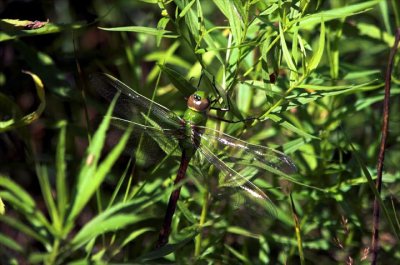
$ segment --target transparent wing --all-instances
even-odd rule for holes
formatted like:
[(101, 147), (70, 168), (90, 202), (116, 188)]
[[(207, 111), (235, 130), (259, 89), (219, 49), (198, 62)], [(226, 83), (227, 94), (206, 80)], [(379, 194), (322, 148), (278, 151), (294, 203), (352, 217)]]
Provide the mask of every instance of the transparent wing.
[(135, 158), (135, 164), (141, 168), (149, 168), (160, 162), (166, 156), (177, 157), (181, 157), (181, 151), (178, 144), (179, 135), (177, 134), (177, 130), (157, 128), (158, 127), (147, 126), (112, 116), (111, 124), (118, 130), (111, 130), (107, 138), (107, 141), (109, 145), (113, 146), (118, 143), (125, 130), (131, 128), (132, 132), (128, 141), (124, 149), (124, 153)]
[(146, 167), (158, 161), (167, 154), (170, 156), (181, 156), (181, 152), (178, 144), (180, 137), (184, 137), (180, 130), (159, 128), (160, 127), (147, 126), (113, 116), (111, 121), (114, 126), (123, 131), (129, 128), (132, 129), (131, 137), (128, 142), (125, 148), (125, 152), (129, 155), (133, 155), (138, 163), (142, 166)]
[(147, 119), (155, 121), (160, 127), (168, 129), (177, 129), (185, 123), (181, 118), (171, 111), (163, 106), (141, 95), (125, 84), (110, 75), (102, 73), (103, 74), (93, 74), (90, 79), (90, 86), (103, 97), (109, 101), (113, 99), (118, 92), (120, 92), (114, 112), (115, 115), (121, 118), (143, 124), (147, 124)]
[(260, 179), (268, 182), (271, 176), (278, 175), (286, 177), (296, 172), (296, 167), (289, 157), (279, 151), (258, 145), (251, 144), (210, 128), (200, 127), (199, 130), (194, 130), (195, 132), (199, 131), (198, 135), (202, 140), (198, 148), (201, 153), (219, 172), (218, 192), (228, 193), (233, 200), (231, 203), (235, 204), (237, 207), (243, 205), (254, 208), (261, 215), (268, 213), (273, 216), (276, 216), (276, 209), (274, 204), (268, 196), (252, 182), (255, 180)]

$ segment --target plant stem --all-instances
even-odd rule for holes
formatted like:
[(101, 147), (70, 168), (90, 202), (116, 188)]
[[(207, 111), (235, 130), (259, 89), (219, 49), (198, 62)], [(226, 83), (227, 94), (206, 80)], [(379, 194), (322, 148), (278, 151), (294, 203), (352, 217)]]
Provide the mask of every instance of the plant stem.
[[(203, 205), (199, 223), (199, 229), (201, 230), (205, 222), (208, 210), (208, 203), (209, 193), (206, 189), (203, 194)], [(201, 235), (201, 231), (200, 231), (195, 240), (195, 249), (194, 256), (197, 257), (200, 255), (201, 247), (202, 236)]]

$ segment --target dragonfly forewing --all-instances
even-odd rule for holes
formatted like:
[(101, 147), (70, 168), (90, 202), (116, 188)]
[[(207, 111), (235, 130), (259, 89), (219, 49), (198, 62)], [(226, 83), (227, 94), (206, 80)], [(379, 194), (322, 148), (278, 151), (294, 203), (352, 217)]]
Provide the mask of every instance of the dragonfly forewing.
[(144, 117), (148, 117), (149, 119), (153, 120), (163, 128), (168, 129), (175, 129), (180, 127), (184, 122), (179, 116), (165, 107), (141, 95), (131, 88), (117, 79), (107, 74), (101, 73), (103, 74), (92, 74), (90, 81), (90, 85), (101, 95), (110, 102), (118, 93), (120, 93), (115, 107), (114, 114), (119, 117), (128, 120), (134, 121), (138, 123), (147, 124), (147, 123)]
[(177, 130), (159, 128), (151, 126), (147, 126), (123, 119), (116, 117), (112, 117), (111, 121), (112, 125), (122, 131), (128, 130), (128, 128), (132, 130), (131, 136), (125, 148), (124, 152), (128, 155), (133, 155), (137, 163), (143, 167), (147, 167), (161, 160), (166, 155), (174, 157), (181, 157), (181, 151), (179, 147), (179, 135)]

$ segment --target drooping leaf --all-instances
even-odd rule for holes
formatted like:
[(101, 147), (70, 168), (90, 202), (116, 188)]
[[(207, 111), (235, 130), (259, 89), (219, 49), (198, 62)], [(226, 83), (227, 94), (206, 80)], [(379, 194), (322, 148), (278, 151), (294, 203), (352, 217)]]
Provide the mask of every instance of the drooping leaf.
[[(23, 72), (31, 76), (34, 82), (36, 89), (36, 94), (39, 99), (40, 103), (36, 110), (22, 117), (11, 117), (9, 120), (0, 122), (0, 132), (2, 131), (11, 130), (31, 123), (38, 119), (43, 112), (45, 108), (46, 104), (44, 86), (40, 78), (35, 74), (28, 71)], [(11, 112), (20, 113), (15, 104), (14, 104), (4, 96), (0, 94), (0, 101), (4, 104), (3, 107), (6, 106), (5, 110)], [(7, 109), (11, 107), (15, 110)]]

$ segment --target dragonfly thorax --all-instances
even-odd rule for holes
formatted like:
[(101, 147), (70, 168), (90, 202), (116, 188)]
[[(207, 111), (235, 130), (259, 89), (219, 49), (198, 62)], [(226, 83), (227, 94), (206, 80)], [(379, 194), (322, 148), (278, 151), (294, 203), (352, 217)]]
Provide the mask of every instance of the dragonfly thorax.
[(182, 117), (185, 123), (185, 133), (187, 138), (191, 138), (193, 134), (193, 129), (197, 126), (205, 126), (207, 119), (207, 114), (210, 108), (210, 101), (206, 92), (202, 91), (198, 91), (191, 95), (188, 99), (187, 103), (188, 107)]
[(188, 107), (182, 117), (185, 123), (184, 126), (184, 133), (185, 137), (179, 143), (181, 148), (187, 152), (188, 157), (191, 157), (200, 143), (201, 127), (206, 125), (207, 118), (207, 114), (210, 108), (210, 101), (206, 92), (202, 91), (198, 91), (189, 97), (187, 103)]

